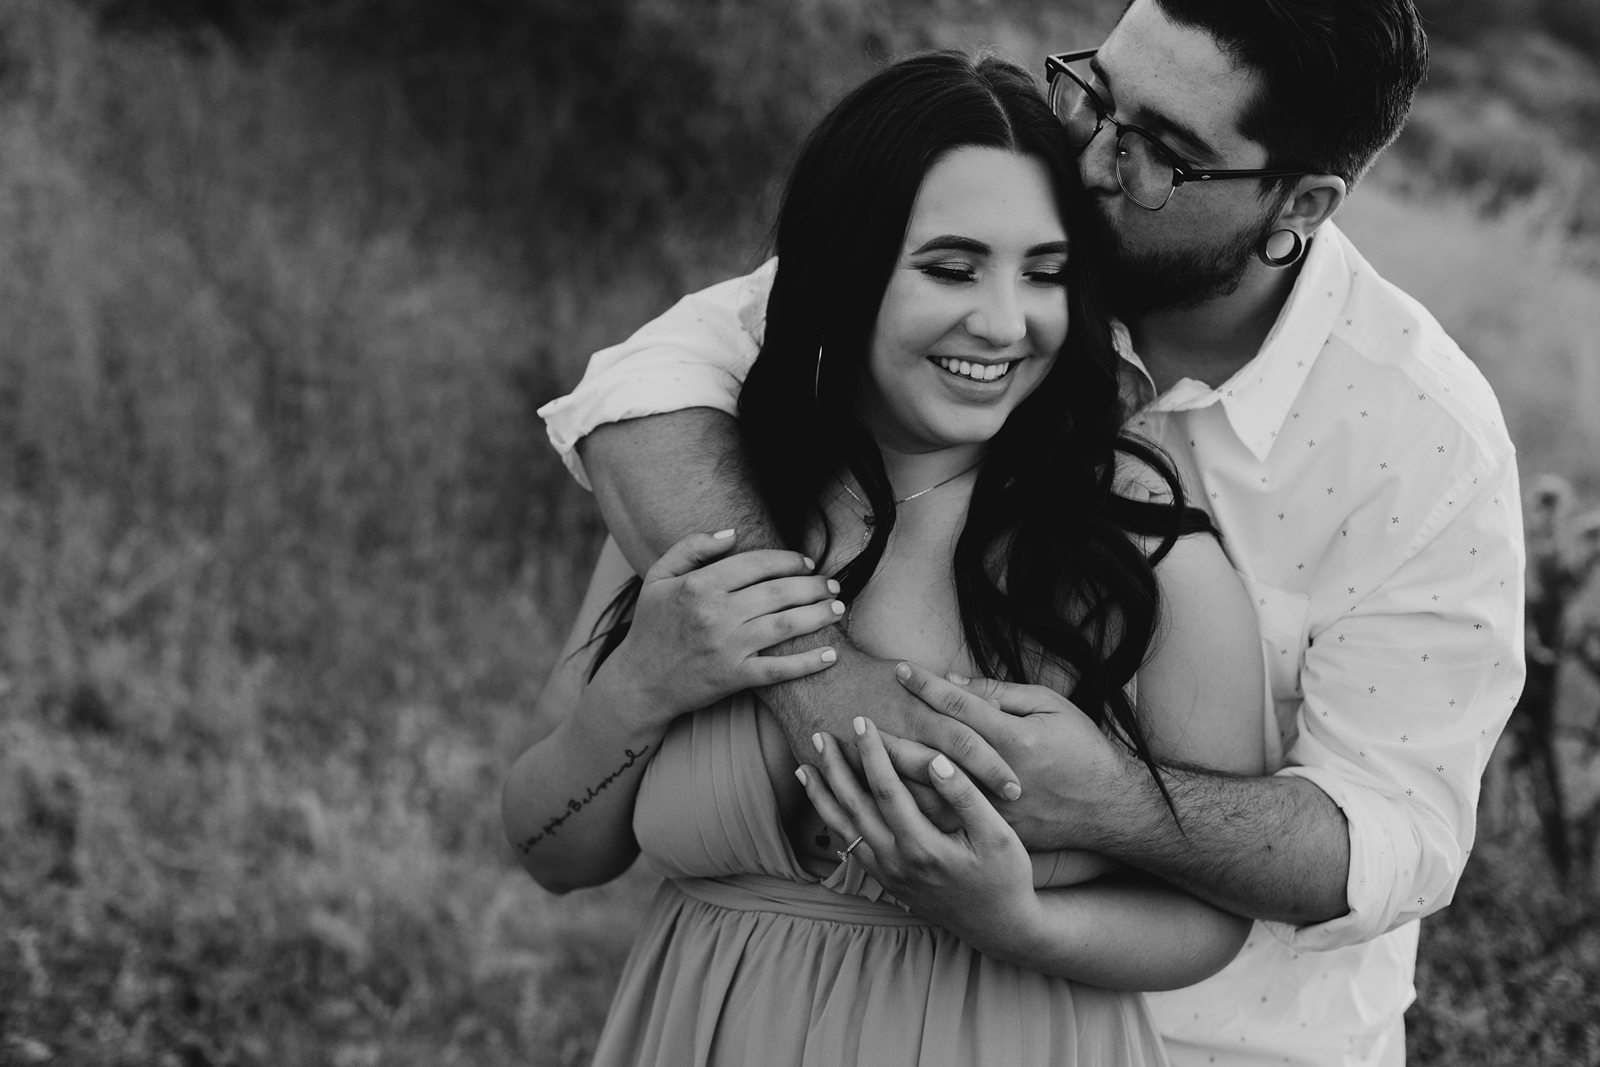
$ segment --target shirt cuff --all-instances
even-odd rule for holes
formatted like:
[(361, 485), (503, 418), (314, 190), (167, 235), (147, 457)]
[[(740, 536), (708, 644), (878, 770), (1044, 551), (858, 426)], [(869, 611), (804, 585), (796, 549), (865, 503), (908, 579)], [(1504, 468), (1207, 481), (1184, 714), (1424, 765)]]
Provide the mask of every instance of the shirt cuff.
[(1279, 775), (1305, 778), (1323, 790), (1345, 814), (1350, 844), (1346, 914), (1326, 922), (1304, 925), (1264, 921), (1260, 924), (1295, 951), (1323, 951), (1366, 942), (1395, 926), (1413, 885), (1418, 865), (1417, 847), (1408, 834), (1404, 840), (1397, 831), (1402, 828), (1393, 801), (1322, 768), (1291, 766), (1279, 771)]
[(596, 428), (605, 424), (692, 408), (711, 408), (732, 415), (737, 413), (738, 378), (725, 370), (708, 365), (704, 359), (687, 353), (657, 352), (654, 363), (585, 380), (581, 389), (539, 407), (537, 414), (545, 421), (548, 438), (573, 477), (586, 489), (593, 489), (576, 450), (577, 443)]

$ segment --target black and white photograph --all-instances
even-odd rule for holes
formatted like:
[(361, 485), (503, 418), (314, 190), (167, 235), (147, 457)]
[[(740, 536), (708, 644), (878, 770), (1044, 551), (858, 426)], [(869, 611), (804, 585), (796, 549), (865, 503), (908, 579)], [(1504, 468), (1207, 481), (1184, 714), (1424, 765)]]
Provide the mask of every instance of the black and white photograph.
[(1600, 1067), (1600, 8), (1590, 0), (0, 0), (0, 1067)]

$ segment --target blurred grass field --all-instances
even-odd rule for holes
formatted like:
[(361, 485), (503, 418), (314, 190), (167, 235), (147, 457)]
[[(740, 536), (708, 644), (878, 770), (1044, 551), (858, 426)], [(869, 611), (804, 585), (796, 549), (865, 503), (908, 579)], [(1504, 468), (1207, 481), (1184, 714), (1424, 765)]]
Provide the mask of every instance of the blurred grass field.
[[(1119, 5), (817, 0), (703, 4), (610, 0), (532, 5), (309, 3), (203, 5), (0, 0), (0, 707), (0, 1065), (572, 1065), (584, 1062), (649, 881), (639, 871), (601, 890), (552, 898), (519, 873), (500, 838), (496, 798), (597, 542), (598, 517), (545, 445), (532, 410), (574, 382), (586, 354), (657, 312), (679, 293), (757, 261), (775, 173), (824, 102), (886, 55), (934, 44), (988, 43), (1030, 62), (1044, 47), (1098, 39)], [(1600, 286), (1593, 201), (1600, 80), (1582, 8), (1547, 4), (1545, 22), (1509, 34), (1496, 4), (1436, 3), (1448, 27), (1414, 125), (1340, 218), (1378, 267), (1431, 306), (1497, 386), (1528, 474), (1555, 470), (1600, 496)], [(1600, 907), (1594, 894), (1560, 893), (1516, 811), (1477, 852), (1454, 907), (1426, 922), (1411, 1043), (1416, 1065), (1600, 1063)], [(1486, 68), (1471, 34), (1493, 35), (1503, 60)]]

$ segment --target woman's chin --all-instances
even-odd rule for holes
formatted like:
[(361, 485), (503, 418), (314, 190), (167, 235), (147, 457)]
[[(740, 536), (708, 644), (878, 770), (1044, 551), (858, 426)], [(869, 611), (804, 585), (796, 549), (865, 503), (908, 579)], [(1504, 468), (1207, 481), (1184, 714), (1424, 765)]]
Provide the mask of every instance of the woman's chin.
[(990, 413), (977, 414), (969, 411), (951, 413), (952, 417), (931, 422), (920, 435), (920, 451), (941, 450), (955, 448), (967, 448), (984, 445), (997, 435), (1004, 423), (1004, 419), (992, 417)]

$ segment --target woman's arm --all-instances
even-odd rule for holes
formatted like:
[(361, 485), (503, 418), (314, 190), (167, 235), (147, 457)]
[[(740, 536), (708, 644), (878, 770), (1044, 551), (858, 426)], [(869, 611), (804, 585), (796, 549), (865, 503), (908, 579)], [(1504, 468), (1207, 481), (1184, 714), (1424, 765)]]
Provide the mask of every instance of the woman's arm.
[(1243, 586), (1213, 536), (1198, 534), (1181, 538), (1156, 569), (1161, 599), (1161, 617), (1151, 655), (1137, 678), (1137, 711), (1157, 761), (1243, 775), (1259, 775), (1265, 770), (1266, 680), (1258, 621)]
[(515, 762), (502, 790), (502, 815), (507, 836), (522, 864), (540, 884), (555, 892), (602, 883), (623, 872), (639, 852), (632, 831), (633, 801), (648, 761), (673, 718), (751, 686), (812, 673), (831, 664), (827, 648), (793, 656), (764, 656), (761, 650), (796, 634), (814, 632), (838, 618), (835, 583), (816, 574), (809, 560), (788, 551), (759, 551), (728, 556), (733, 537), (701, 534), (675, 544), (644, 576), (630, 632), (586, 685), (587, 658), (581, 651), (611, 595), (632, 574), (615, 543), (608, 541), (560, 661), (538, 702), (542, 737)]
[[(1241, 583), (1213, 537), (1196, 534), (1180, 539), (1156, 570), (1161, 589), (1162, 617), (1153, 653), (1138, 679), (1138, 712), (1157, 761), (1243, 775), (1261, 775), (1265, 769), (1266, 689), (1258, 623)], [(1038, 893), (1043, 928), (1090, 932), (1099, 952), (1080, 956), (1073, 965), (1079, 980), (1106, 987), (1148, 990), (1179, 988), (1210, 976), (1232, 960), (1248, 935), (1251, 923), (1149, 875), (1132, 871), (1094, 883)], [(1068, 959), (1043, 959), (1044, 946), (1024, 950), (1047, 970), (1069, 965)]]
[[(1158, 567), (1162, 613), (1153, 653), (1138, 678), (1138, 712), (1157, 761), (1243, 775), (1262, 774), (1265, 765), (1266, 687), (1258, 624), (1242, 585), (1213, 536), (1193, 535), (1180, 539)], [(1220, 970), (1236, 955), (1248, 935), (1251, 923), (1149, 875), (1131, 870), (1079, 886), (1039, 891), (1035, 924), (1045, 937), (997, 946), (1013, 962), (1103, 987), (1150, 991), (1188, 986)]]
[[(833, 830), (867, 838), (856, 853), (895, 896), (987, 954), (1041, 971), (1108, 988), (1151, 990), (1189, 985), (1225, 967), (1243, 944), (1250, 923), (1143, 874), (1121, 874), (1066, 888), (1033, 889), (1027, 851), (993, 806), (959, 771), (940, 776), (937, 757), (928, 776), (962, 816), (963, 826), (954, 834), (940, 834), (911, 802), (874, 727), (862, 721), (857, 742), (872, 794), (862, 790), (824, 738), (821, 774), (806, 774), (808, 793)], [(1140, 681), (1140, 713), (1156, 757), (1236, 773), (1260, 773), (1264, 759), (1265, 685), (1256, 621), (1242, 589), (1216, 544), (1206, 536), (1182, 540), (1158, 570), (1164, 597), (1164, 621), (1155, 655)], [(1070, 703), (1044, 686), (990, 686), (987, 690), (1018, 729), (1055, 719), (1051, 712)], [(948, 684), (907, 669), (927, 689)], [(1235, 708), (1226, 715), (1204, 709)]]
[[(532, 744), (515, 763), (501, 788), (503, 828), (522, 865), (545, 888), (557, 893), (610, 880), (629, 866), (639, 851), (631, 833), (632, 801), (646, 763), (632, 754), (652, 751), (666, 723), (629, 726), (623, 721), (630, 702), (619, 690), (619, 671), (602, 668), (591, 683), (588, 677), (593, 651), (586, 647), (608, 603), (635, 575), (614, 539), (607, 537), (573, 627), (536, 704)], [(596, 785), (619, 768), (622, 773), (600, 788), (600, 802), (584, 802)], [(578, 805), (578, 813), (569, 808), (568, 799)]]
[(616, 540), (608, 536), (605, 540), (570, 632), (534, 705), (529, 745), (543, 740), (575, 712), (587, 684), (593, 651), (585, 652), (595, 627), (608, 604), (636, 574), (625, 558)]
[(943, 926), (980, 952), (1034, 970), (1106, 988), (1140, 991), (1175, 988), (1194, 983), (1220, 970), (1238, 951), (1250, 924), (1143, 875), (1119, 873), (1066, 888), (1033, 889), (1031, 857), (987, 797), (942, 754), (929, 763), (928, 777), (962, 823), (954, 833), (943, 834), (924, 817), (892, 766), (880, 735), (868, 721), (858, 720), (864, 733), (856, 740), (873, 799), (859, 786), (831, 736), (819, 735), (818, 767), (801, 767), (798, 773), (809, 797), (832, 831), (848, 840), (864, 838), (852, 854), (910, 910)]

